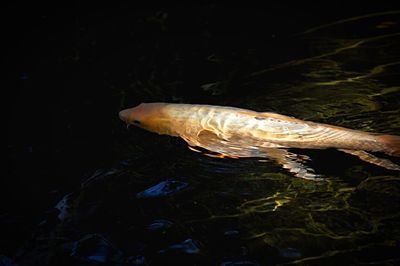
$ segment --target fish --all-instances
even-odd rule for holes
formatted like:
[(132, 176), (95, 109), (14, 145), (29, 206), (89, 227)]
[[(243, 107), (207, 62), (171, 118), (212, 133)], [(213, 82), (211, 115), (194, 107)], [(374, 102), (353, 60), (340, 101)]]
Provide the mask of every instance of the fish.
[(332, 148), (355, 156), (364, 161), (391, 170), (400, 171), (400, 166), (387, 159), (379, 158), (368, 152), (380, 152), (390, 156), (400, 157), (400, 136), (367, 132), (326, 124), (303, 120), (271, 112), (261, 112), (235, 107), (198, 104), (186, 104), (156, 102), (152, 103), (142, 103), (135, 107), (121, 110), (118, 117), (128, 125), (133, 125), (146, 130), (163, 135), (168, 135), (182, 138), (192, 150), (199, 151), (196, 146), (211, 152), (207, 155), (212, 156), (234, 158), (244, 158), (248, 157), (265, 158), (274, 161), (297, 177), (312, 180), (320, 180), (320, 175), (316, 174), (314, 170), (304, 165), (311, 159), (307, 156), (296, 154), (288, 150), (293, 148), (304, 149), (323, 149)]

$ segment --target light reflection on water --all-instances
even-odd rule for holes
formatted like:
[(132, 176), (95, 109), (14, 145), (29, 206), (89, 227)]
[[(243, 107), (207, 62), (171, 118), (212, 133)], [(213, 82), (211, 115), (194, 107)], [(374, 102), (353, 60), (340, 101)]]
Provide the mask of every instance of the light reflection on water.
[[(143, 132), (132, 132), (132, 136), (121, 139), (121, 154), (130, 159), (109, 175), (97, 175), (78, 190), (69, 204), (69, 219), (60, 224), (57, 233), (59, 237), (68, 237), (71, 230), (84, 232), (94, 224), (135, 261), (152, 262), (179, 261), (227, 265), (264, 265), (300, 263), (309, 265), (365, 263), (398, 263), (400, 216), (400, 182), (399, 173), (378, 168), (336, 151), (304, 151), (311, 159), (318, 172), (324, 175), (324, 181), (316, 182), (293, 177), (273, 163), (250, 159), (243, 160), (211, 158), (189, 150), (182, 141)], [(308, 49), (308, 56), (281, 63), (244, 75), (239, 86), (245, 93), (229, 104), (262, 111), (274, 111), (300, 118), (368, 131), (388, 133), (400, 135), (400, 37), (398, 19), (398, 11), (345, 20), (311, 29), (293, 37), (293, 43), (304, 42)], [(217, 85), (203, 87), (213, 95), (229, 95), (229, 89)], [(350, 29), (369, 26), (373, 32), (367, 36)], [(275, 75), (285, 78), (266, 83), (264, 79)], [(214, 84), (224, 84), (226, 80), (216, 80)], [(375, 255), (384, 250), (383, 255)], [(109, 246), (103, 243), (105, 250)]]
[[(204, 249), (214, 257), (235, 257), (235, 252), (243, 252), (243, 258), (251, 258), (267, 264), (294, 263), (306, 263), (315, 264), (349, 262), (373, 262), (392, 263), (396, 260), (399, 235), (396, 229), (399, 225), (400, 207), (395, 203), (400, 200), (400, 179), (398, 173), (374, 168), (351, 158), (351, 165), (342, 165), (330, 151), (317, 151), (312, 155), (333, 157), (322, 162), (344, 169), (337, 174), (326, 174), (324, 182), (314, 182), (294, 178), (270, 163), (248, 160), (244, 161), (201, 157), (201, 154), (189, 155), (178, 163), (177, 169), (193, 173), (188, 181), (193, 188), (189, 196), (185, 196), (175, 208), (176, 217), (184, 227), (191, 228), (192, 236), (202, 243), (208, 243), (212, 240), (222, 246), (233, 239), (240, 239), (238, 245), (229, 250), (210, 251), (205, 244)], [(400, 125), (399, 100), (400, 34), (396, 22), (389, 23), (395, 13), (372, 17), (374, 21), (368, 21), (369, 17), (335, 23), (308, 31), (297, 37), (308, 44), (311, 51), (309, 57), (292, 60), (251, 73), (244, 80), (242, 89), (259, 87), (256, 93), (245, 94), (238, 104), (259, 110), (271, 110), (305, 119), (323, 122), (367, 131), (399, 134)], [(348, 32), (341, 37), (338, 31), (334, 40), (326, 32), (335, 32), (335, 26), (361, 21), (366, 25), (377, 28), (376, 35), (347, 37)], [(263, 77), (276, 74), (284, 75), (288, 71), (287, 79), (274, 83), (263, 84)], [(374, 257), (371, 252), (386, 249), (384, 257)], [(217, 86), (206, 86), (206, 90), (221, 89)], [(227, 230), (236, 234), (224, 234)], [(220, 84), (225, 81), (217, 81), (213, 84)], [(192, 204), (183, 202), (188, 199)], [(225, 93), (217, 90), (216, 94)]]

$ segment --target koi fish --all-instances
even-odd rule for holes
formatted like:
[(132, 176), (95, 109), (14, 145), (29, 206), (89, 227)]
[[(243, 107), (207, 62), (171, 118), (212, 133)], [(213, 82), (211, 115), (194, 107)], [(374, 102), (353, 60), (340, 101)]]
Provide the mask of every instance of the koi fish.
[(180, 137), (186, 141), (191, 149), (197, 151), (195, 147), (200, 147), (216, 154), (220, 157), (228, 157), (232, 158), (251, 157), (266, 158), (276, 162), (296, 176), (307, 179), (319, 179), (314, 171), (303, 164), (310, 158), (306, 156), (300, 156), (288, 151), (289, 148), (318, 149), (335, 148), (346, 153), (356, 156), (360, 159), (387, 169), (400, 171), (400, 166), (387, 159), (379, 158), (367, 152), (382, 152), (388, 155), (400, 157), (400, 136), (365, 132), (326, 124), (305, 121), (287, 116), (269, 112), (259, 112), (233, 107), (202, 105), (162, 103), (143, 103), (135, 107), (120, 111), (119, 117), (129, 125), (134, 125), (152, 132)]

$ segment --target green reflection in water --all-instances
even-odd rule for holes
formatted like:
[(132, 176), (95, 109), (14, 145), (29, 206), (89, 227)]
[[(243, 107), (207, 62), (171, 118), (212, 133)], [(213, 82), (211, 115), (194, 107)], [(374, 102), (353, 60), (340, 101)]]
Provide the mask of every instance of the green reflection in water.
[[(228, 183), (232, 194), (247, 191), (247, 195), (235, 199), (233, 204), (224, 205), (223, 200), (219, 203), (211, 204), (209, 199), (215, 197), (212, 193), (203, 195), (197, 199), (203, 206), (207, 206), (209, 216), (187, 221), (192, 227), (199, 223), (205, 226), (217, 223), (238, 225), (248, 246), (257, 253), (272, 247), (278, 250), (294, 248), (299, 252), (301, 258), (291, 258), (289, 264), (320, 265), (326, 263), (373, 263), (392, 264), (398, 261), (398, 240), (400, 236), (400, 175), (396, 172), (373, 173), (359, 165), (349, 168), (343, 176), (329, 176), (325, 182), (312, 182), (296, 179), (284, 174), (268, 173), (249, 173), (233, 177), (220, 183), (219, 189), (224, 190)], [(318, 35), (319, 30), (330, 28), (355, 21), (382, 18), (382, 22), (374, 28), (381, 29), (388, 29), (397, 23), (385, 21), (387, 15), (399, 15), (400, 11), (391, 11), (346, 19), (324, 25), (305, 31), (302, 35), (312, 48), (312, 54), (308, 57), (292, 60), (254, 72), (246, 77), (243, 86), (260, 86), (256, 94), (252, 94), (242, 100), (242, 104), (261, 111), (265, 109), (310, 120), (323, 122), (373, 132), (383, 132), (400, 135), (400, 88), (399, 84), (400, 70), (400, 34), (397, 30), (371, 36), (352, 38), (330, 38)], [(286, 76), (287, 80), (269, 83), (264, 89), (257, 80), (272, 75)], [(245, 180), (246, 186), (242, 187), (238, 180)]]
[[(292, 177), (272, 163), (254, 160), (212, 159), (185, 149), (185, 143), (141, 132), (135, 132), (132, 147), (123, 148), (133, 161), (138, 161), (131, 175), (136, 188), (141, 191), (158, 183), (164, 178), (178, 179), (185, 175), (184, 181), (189, 183), (189, 190), (156, 202), (140, 201), (137, 208), (146, 221), (161, 219), (171, 220), (183, 228), (179, 233), (203, 243), (207, 254), (219, 260), (237, 256), (245, 246), (245, 256), (255, 257), (265, 264), (298, 264), (309, 265), (373, 263), (390, 264), (398, 261), (398, 240), (400, 236), (400, 195), (400, 177), (398, 173), (375, 168), (345, 154), (337, 155), (329, 151), (315, 151), (308, 156), (318, 162), (319, 157), (325, 157), (325, 165), (320, 166), (322, 172), (330, 167), (338, 171), (325, 172), (325, 182), (314, 182)], [(308, 53), (300, 53), (297, 59), (270, 66), (244, 76), (238, 84), (241, 94), (231, 102), (218, 104), (237, 105), (263, 111), (272, 111), (304, 119), (368, 131), (396, 134), (400, 133), (400, 34), (395, 23), (390, 23), (400, 11), (393, 11), (351, 18), (316, 27), (296, 36), (294, 42), (306, 42)], [(230, 81), (222, 80), (211, 82), (207, 81), (201, 90), (210, 95), (210, 100), (218, 96), (222, 99), (230, 99)], [(148, 83), (149, 90), (139, 92), (151, 98), (162, 98), (164, 92), (161, 85)], [(156, 164), (152, 150), (158, 146), (160, 155), (171, 154)], [(375, 30), (369, 35), (367, 30), (351, 23), (361, 21)], [(350, 27), (349, 32), (335, 27), (345, 24)], [(235, 242), (229, 251), (222, 248)], [(138, 229), (146, 225), (138, 225), (133, 222)], [(348, 164), (341, 164), (348, 160), (353, 160)], [(344, 157), (342, 162), (337, 157)]]
[(368, 19), (376, 17), (384, 17), (388, 15), (396, 15), (400, 14), (400, 10), (394, 10), (392, 11), (388, 11), (376, 13), (368, 14), (363, 15), (349, 18), (340, 20), (315, 27), (307, 30), (300, 34), (309, 34), (322, 29), (327, 28), (338, 25), (351, 22), (355, 22), (355, 21)]
[[(75, 191), (67, 209), (68, 219), (61, 222), (48, 234), (40, 234), (34, 248), (43, 249), (45, 240), (50, 239), (49, 247), (63, 247), (67, 238), (70, 246), (87, 233), (100, 232), (130, 256), (143, 255), (150, 261), (160, 255), (160, 251), (189, 239), (200, 242), (200, 252), (204, 258), (210, 258), (210, 262), (196, 265), (213, 265), (227, 259), (254, 259), (262, 265), (297, 264), (304, 265), (399, 264), (400, 214), (400, 177), (398, 173), (376, 168), (344, 154), (336, 155), (331, 151), (313, 151), (309, 158), (318, 162), (319, 157), (325, 157), (325, 164), (319, 167), (322, 172), (330, 167), (337, 168), (333, 173), (326, 171), (324, 182), (315, 182), (293, 177), (269, 161), (209, 158), (186, 149), (186, 144), (180, 140), (137, 130), (124, 133), (126, 138), (114, 148), (131, 162), (108, 174), (99, 174), (85, 182)], [(308, 57), (300, 52), (299, 58), (265, 68), (245, 76), (239, 85), (241, 94), (227, 105), (239, 104), (262, 111), (273, 111), (306, 119), (375, 132), (384, 132), (400, 135), (400, 34), (393, 23), (389, 23), (400, 11), (391, 11), (342, 20), (313, 28), (294, 38), (293, 43), (305, 41), (309, 51)], [(136, 80), (130, 85), (137, 99), (144, 101), (156, 99), (161, 100), (173, 90), (167, 91), (155, 77), (155, 70), (147, 82)], [(134, 195), (166, 180), (176, 180), (189, 184), (185, 189), (161, 197), (137, 199)], [(209, 93), (211, 102), (214, 96), (229, 100), (229, 81), (222, 80), (203, 86), (202, 91)], [(370, 35), (366, 29), (342, 31), (335, 27), (344, 24), (351, 27), (353, 22), (367, 21), (372, 18), (377, 21), (366, 23), (378, 31)], [(148, 227), (156, 221), (166, 221), (168, 227), (150, 233)], [(256, 80), (276, 75), (280, 78), (264, 83)], [(173, 89), (184, 81), (179, 80), (170, 84)], [(121, 94), (121, 106), (129, 95)], [(252, 86), (258, 87), (255, 92), (246, 89)], [(172, 95), (177, 99), (186, 99), (181, 95)], [(67, 262), (70, 254), (63, 251)], [(179, 260), (179, 253), (171, 256)], [(322, 34), (323, 30), (329, 30), (328, 34)], [(341, 164), (348, 160), (353, 160), (348, 164)], [(45, 231), (45, 223), (39, 229)], [(120, 260), (121, 265), (129, 260)], [(211, 59), (217, 63), (222, 60)], [(359, 32), (369, 36), (360, 36)]]

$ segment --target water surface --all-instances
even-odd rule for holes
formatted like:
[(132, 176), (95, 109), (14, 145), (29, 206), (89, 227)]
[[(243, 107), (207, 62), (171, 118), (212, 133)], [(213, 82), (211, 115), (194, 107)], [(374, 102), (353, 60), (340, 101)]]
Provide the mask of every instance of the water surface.
[[(179, 9), (155, 12), (151, 15), (139, 16), (130, 30), (135, 50), (126, 56), (137, 60), (127, 64), (124, 77), (101, 65), (115, 61), (104, 56), (103, 36), (98, 32), (82, 34), (94, 48), (80, 47), (83, 60), (94, 60), (104, 72), (104, 82), (113, 90), (114, 107), (112, 121), (111, 151), (116, 159), (92, 175), (74, 177), (76, 181), (54, 203), (65, 197), (37, 229), (33, 238), (16, 260), (23, 262), (34, 261), (60, 265), (95, 265), (107, 263), (115, 265), (156, 265), (169, 263), (191, 265), (310, 265), (367, 264), (394, 265), (398, 263), (400, 231), (400, 177), (398, 172), (386, 170), (334, 150), (295, 150), (311, 157), (309, 164), (325, 180), (318, 182), (296, 178), (272, 162), (258, 159), (228, 159), (214, 158), (189, 150), (183, 140), (167, 136), (161, 136), (133, 128), (127, 130), (117, 116), (117, 110), (143, 102), (162, 101), (227, 105), (263, 111), (272, 111), (304, 119), (367, 131), (400, 135), (400, 11), (390, 10), (354, 15), (311, 25), (299, 25), (291, 31), (245, 40), (242, 32), (240, 44), (234, 44), (235, 35), (219, 35), (215, 13), (219, 7), (205, 5), (206, 15), (196, 15), (199, 27), (186, 36), (176, 24), (181, 18)], [(111, 21), (111, 30), (129, 19), (123, 17)], [(248, 33), (252, 37), (261, 35), (259, 31)], [(127, 52), (126, 42), (118, 47)], [(398, 163), (399, 159), (389, 158)], [(133, 39), (138, 36), (147, 38)]]

